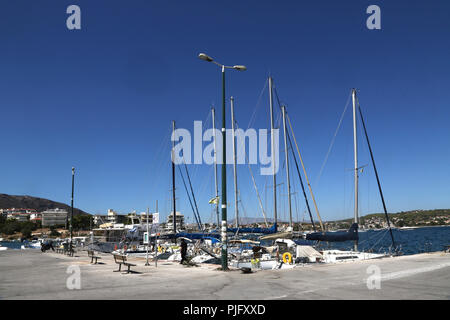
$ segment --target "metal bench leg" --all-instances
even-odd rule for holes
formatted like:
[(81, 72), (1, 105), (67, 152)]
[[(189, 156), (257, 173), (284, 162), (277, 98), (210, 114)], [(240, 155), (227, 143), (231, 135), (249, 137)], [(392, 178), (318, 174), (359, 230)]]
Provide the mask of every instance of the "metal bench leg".
[(114, 272), (120, 272), (121, 270), (121, 264), (119, 264), (119, 269), (118, 270), (114, 270)]

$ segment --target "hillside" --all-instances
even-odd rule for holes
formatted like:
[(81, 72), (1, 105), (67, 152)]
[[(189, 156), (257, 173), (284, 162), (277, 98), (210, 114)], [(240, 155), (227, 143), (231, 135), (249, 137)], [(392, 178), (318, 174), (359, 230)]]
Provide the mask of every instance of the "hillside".
[[(21, 196), (4, 194), (0, 194), (0, 209), (17, 208), (25, 208), (34, 209), (39, 212), (44, 211), (48, 209), (53, 209), (57, 208), (62, 209), (66, 209), (70, 213), (71, 209), (70, 205), (42, 198), (35, 197), (24, 195), (26, 196)], [(90, 214), (74, 207), (74, 215), (85, 215)]]
[[(434, 209), (432, 210), (417, 210), (395, 213), (389, 213), (388, 215), (392, 227), (406, 227), (427, 226), (450, 225), (450, 209)], [(375, 214), (370, 214), (360, 217), (360, 225), (366, 228), (382, 228), (387, 227), (387, 225), (384, 213), (373, 213)], [(339, 229), (349, 227), (353, 219), (348, 219), (344, 220), (327, 222), (327, 225), (331, 228), (337, 228)]]
[[(388, 214), (392, 227), (412, 227), (427, 226), (450, 225), (450, 209), (435, 209), (431, 210), (415, 210)], [(360, 227), (367, 229), (375, 229), (387, 227), (386, 219), (384, 213), (374, 213), (359, 217)], [(324, 221), (325, 228), (329, 230), (348, 229), (354, 220), (350, 217), (349, 219), (330, 221)], [(253, 224), (260, 224), (265, 220), (261, 218), (248, 218), (244, 217), (239, 219), (242, 225)], [(303, 229), (311, 229), (312, 227), (309, 220), (301, 223)], [(273, 220), (272, 218), (267, 221), (273, 224)], [(234, 219), (228, 223), (234, 224)], [(285, 221), (279, 221), (279, 223), (288, 223)], [(319, 221), (314, 221), (318, 225)]]

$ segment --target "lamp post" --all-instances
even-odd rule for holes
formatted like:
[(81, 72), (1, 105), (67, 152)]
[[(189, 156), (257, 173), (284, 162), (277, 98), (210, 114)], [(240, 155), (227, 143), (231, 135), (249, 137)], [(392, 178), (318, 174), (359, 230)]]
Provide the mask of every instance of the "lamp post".
[(234, 69), (240, 71), (245, 71), (246, 67), (242, 65), (227, 66), (219, 63), (209, 56), (201, 52), (198, 56), (201, 60), (214, 63), (220, 67), (222, 71), (222, 198), (222, 204), (221, 208), (222, 214), (221, 231), (221, 235), (222, 247), (221, 254), (222, 270), (228, 270), (227, 253), (227, 211), (226, 172), (226, 129), (225, 96), (225, 69)]

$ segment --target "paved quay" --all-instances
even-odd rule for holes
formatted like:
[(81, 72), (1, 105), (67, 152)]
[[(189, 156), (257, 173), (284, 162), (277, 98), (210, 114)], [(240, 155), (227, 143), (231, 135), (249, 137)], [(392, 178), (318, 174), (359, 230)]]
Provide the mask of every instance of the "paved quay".
[[(156, 268), (152, 261), (150, 266), (144, 266), (145, 259), (129, 259), (137, 266), (131, 269), (140, 272), (135, 274), (124, 274), (112, 271), (118, 269), (111, 255), (101, 254), (100, 264), (92, 265), (85, 251), (78, 251), (74, 258), (54, 253), (42, 253), (38, 250), (8, 250), (0, 252), (0, 299), (172, 299), (207, 300), (240, 299), (251, 300), (296, 299), (450, 299), (450, 254), (441, 252), (336, 264), (314, 264), (283, 270), (267, 270), (244, 274), (237, 270), (227, 272), (217, 271), (217, 265), (202, 265), (198, 267), (189, 267), (161, 260)], [(80, 289), (68, 288), (75, 283), (73, 270), (79, 270)], [(376, 271), (380, 272), (379, 283), (373, 276)]]

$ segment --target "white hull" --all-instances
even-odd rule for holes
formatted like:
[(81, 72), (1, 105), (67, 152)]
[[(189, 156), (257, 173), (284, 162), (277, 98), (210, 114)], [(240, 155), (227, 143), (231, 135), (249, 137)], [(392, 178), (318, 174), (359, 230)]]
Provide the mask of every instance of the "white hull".
[(349, 251), (333, 250), (326, 250), (322, 252), (322, 261), (325, 263), (339, 263), (351, 261), (367, 260), (372, 259), (376, 259), (381, 258), (387, 256), (383, 254), (378, 254), (362, 252)]

